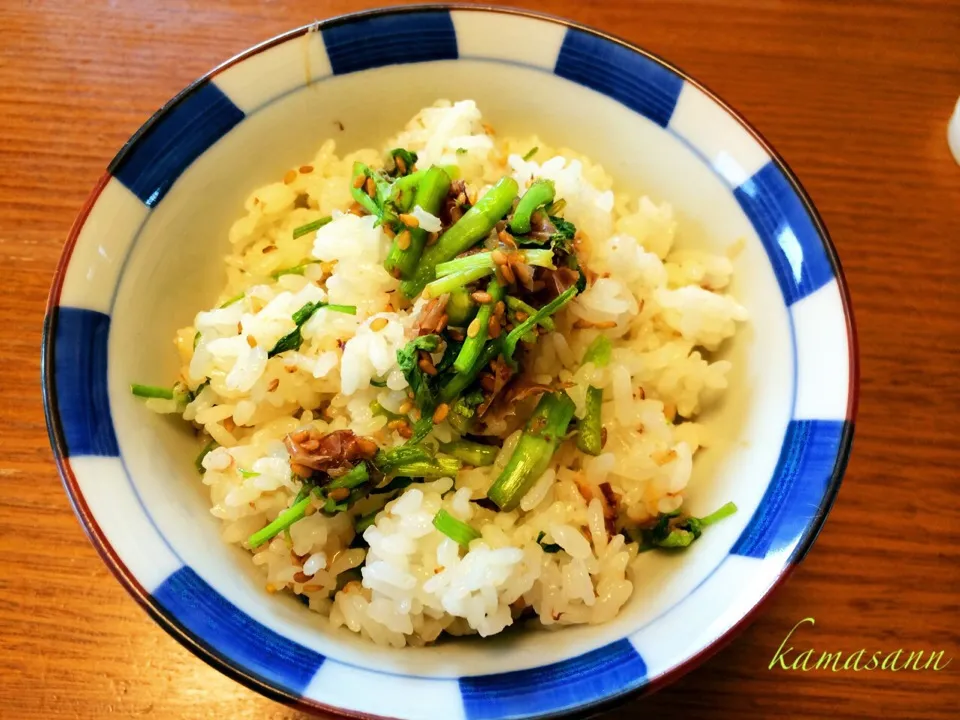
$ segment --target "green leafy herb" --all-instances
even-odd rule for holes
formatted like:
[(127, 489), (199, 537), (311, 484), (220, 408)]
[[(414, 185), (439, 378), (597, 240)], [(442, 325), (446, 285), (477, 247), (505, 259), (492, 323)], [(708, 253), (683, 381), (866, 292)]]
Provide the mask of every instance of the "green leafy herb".
[(329, 310), (354, 315), (356, 314), (356, 306), (334, 305), (321, 302), (315, 302), (306, 304), (293, 314), (292, 318), (296, 326), (294, 330), (281, 338), (268, 353), (269, 358), (286, 351), (299, 349), (303, 341), (301, 330), (302, 326), (321, 308), (325, 308)]
[(387, 387), (387, 382), (384, 380), (377, 380), (371, 379), (370, 384), (371, 386), (379, 388), (383, 388)]
[(539, 146), (534, 146), (521, 158), (525, 161), (528, 161), (534, 157), (539, 150)]
[(238, 471), (241, 476), (246, 479), (257, 477), (261, 475), (261, 473), (240, 468), (238, 468)]
[(555, 250), (559, 250), (565, 253), (572, 253), (572, 244), (577, 230), (575, 225), (561, 217), (551, 215), (548, 217), (557, 230), (550, 237), (550, 241)]
[(631, 533), (631, 537), (640, 543), (640, 551), (645, 551), (657, 548), (678, 549), (687, 547), (702, 536), (703, 529), (735, 513), (738, 509), (733, 502), (729, 502), (709, 515), (699, 518), (682, 514), (679, 510), (669, 513), (661, 513), (653, 527), (641, 529)]
[(415, 153), (402, 148), (397, 148), (390, 151), (390, 155), (393, 160), (398, 176), (405, 176), (415, 171), (415, 166), (418, 160), (418, 155)]
[(463, 155), (467, 153), (467, 149), (460, 147), (462, 148), (457, 148), (456, 153), (458, 155)]
[(332, 216), (327, 216), (298, 227), (294, 229), (292, 234), (294, 239), (299, 238), (307, 234), (318, 230), (332, 221)]
[(439, 335), (425, 335), (417, 338), (407, 343), (404, 347), (397, 351), (397, 361), (400, 369), (414, 394), (414, 401), (424, 418), (432, 414), (436, 405), (436, 401), (429, 377), (419, 366), (419, 351), (433, 353), (440, 347), (441, 339)]
[(206, 444), (198, 455), (195, 460), (195, 466), (200, 474), (205, 474), (205, 469), (202, 463), (205, 457), (219, 445), (213, 439)]
[(545, 532), (541, 531), (535, 541), (540, 545), (544, 552), (551, 554), (554, 554), (561, 551), (562, 547), (558, 544), (541, 542), (545, 536)]
[(475, 529), (466, 523), (461, 521), (453, 516), (445, 510), (441, 508), (434, 518), (433, 525), (442, 533), (464, 547), (468, 547), (471, 541), (481, 537), (480, 533)]

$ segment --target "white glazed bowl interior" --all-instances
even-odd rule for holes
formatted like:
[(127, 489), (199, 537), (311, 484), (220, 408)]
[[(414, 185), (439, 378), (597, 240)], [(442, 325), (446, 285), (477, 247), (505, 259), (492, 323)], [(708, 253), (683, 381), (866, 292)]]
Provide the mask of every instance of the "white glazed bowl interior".
[[(810, 536), (802, 533), (758, 559), (730, 553), (758, 508), (778, 465), (785, 434), (798, 402), (817, 405), (818, 415), (842, 421), (849, 414), (850, 347), (840, 288), (827, 309), (800, 320), (786, 305), (766, 250), (731, 189), (731, 180), (745, 180), (770, 160), (764, 147), (728, 113), (693, 84), (685, 84), (677, 107), (678, 127), (669, 131), (612, 99), (536, 65), (557, 52), (567, 27), (544, 20), (476, 12), (458, 12), (453, 21), (461, 38), (494, 22), (519, 38), (533, 32), (525, 46), (502, 36), (493, 50), (518, 46), (520, 56), (497, 61), (460, 52), (460, 59), (383, 67), (331, 76), (319, 32), (294, 37), (222, 71), (214, 82), (246, 111), (246, 118), (193, 162), (152, 210), (130, 202), (124, 187), (107, 185), (87, 223), (101, 235), (99, 242), (80, 241), (70, 262), (61, 305), (73, 299), (110, 315), (108, 354), (109, 401), (124, 473), (103, 466), (99, 483), (82, 487), (85, 500), (109, 537), (139, 536), (141, 540), (113, 545), (124, 564), (148, 594), (180, 565), (187, 565), (231, 604), (271, 630), (344, 665), (405, 676), (452, 678), (525, 669), (562, 661), (629, 637), (646, 664), (648, 680), (669, 673), (704, 651), (743, 619), (781, 577)], [(679, 221), (678, 245), (720, 252), (743, 237), (732, 293), (749, 310), (750, 320), (721, 354), (734, 364), (724, 401), (702, 416), (719, 441), (698, 456), (689, 490), (689, 509), (701, 515), (732, 499), (740, 509), (683, 554), (648, 553), (638, 561), (635, 593), (618, 617), (606, 625), (508, 633), (500, 638), (457, 640), (426, 648), (384, 649), (344, 631), (333, 631), (292, 597), (267, 594), (247, 552), (221, 542), (218, 521), (210, 515), (208, 495), (193, 466), (199, 443), (180, 422), (149, 413), (128, 391), (130, 381), (163, 383), (179, 371), (172, 334), (214, 301), (224, 279), (222, 258), (228, 251), (227, 232), (250, 192), (311, 158), (324, 140), (335, 137), (340, 152), (380, 145), (416, 112), (439, 98), (473, 98), (500, 135), (538, 134), (549, 145), (574, 148), (601, 163), (621, 189), (672, 203)], [(797, 372), (810, 350), (794, 349), (795, 324), (822, 323), (820, 378)], [(386, 700), (348, 698), (314, 697), (343, 710), (395, 714)], [(681, 123), (711, 123), (710, 149), (684, 138)], [(108, 484), (131, 482), (143, 509), (109, 495)], [(135, 241), (112, 239), (117, 228), (138, 228)], [(104, 460), (77, 458), (93, 466)], [(303, 85), (305, 71), (315, 80)]]

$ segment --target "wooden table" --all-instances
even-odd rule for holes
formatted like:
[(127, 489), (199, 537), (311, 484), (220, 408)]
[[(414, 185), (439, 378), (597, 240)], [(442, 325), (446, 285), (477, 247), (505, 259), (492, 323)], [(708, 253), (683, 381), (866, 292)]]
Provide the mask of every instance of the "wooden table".
[[(960, 718), (960, 519), (957, 486), (960, 393), (956, 379), (960, 302), (960, 171), (947, 150), (944, 127), (960, 91), (960, 4), (949, 0), (745, 2), (741, 0), (645, 3), (634, 0), (520, 2), (603, 28), (673, 60), (746, 114), (791, 163), (826, 219), (847, 273), (858, 323), (862, 366), (860, 410), (853, 456), (838, 501), (813, 551), (750, 629), (706, 665), (655, 696), (631, 702), (609, 717)], [(117, 149), (156, 108), (206, 69), (257, 42), (308, 21), (375, 5), (378, 0), (188, 2), (6, 2), (0, 12), (0, 264), (9, 289), (0, 304), (0, 479), (0, 716), (7, 718), (300, 718), (299, 714), (256, 695), (205, 665), (160, 630), (121, 589), (84, 537), (61, 489), (45, 433), (39, 386), (40, 332), (46, 294), (66, 233), (85, 197)], [(817, 619), (796, 645), (824, 650), (943, 650), (951, 665), (939, 672), (806, 672), (767, 668), (789, 629), (806, 616)]]

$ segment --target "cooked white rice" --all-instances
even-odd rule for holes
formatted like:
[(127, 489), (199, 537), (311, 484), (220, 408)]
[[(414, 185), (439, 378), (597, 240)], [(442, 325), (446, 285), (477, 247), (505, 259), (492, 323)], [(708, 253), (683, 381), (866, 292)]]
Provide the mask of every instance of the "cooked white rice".
[[(517, 511), (495, 513), (469, 501), (482, 497), (509, 457), (520, 431), (508, 437), (494, 467), (463, 469), (457, 477), (413, 485), (386, 506), (363, 536), (370, 549), (352, 548), (354, 516), (376, 508), (376, 500), (362, 501), (354, 510), (330, 517), (316, 511), (252, 553), (268, 591), (291, 590), (331, 623), (390, 646), (418, 645), (435, 640), (442, 633), (492, 635), (511, 625), (524, 608), (532, 608), (542, 625), (604, 622), (614, 617), (632, 594), (635, 545), (605, 531), (600, 486), (607, 481), (620, 499), (621, 520), (637, 523), (681, 506), (696, 452), (710, 441), (693, 418), (726, 387), (729, 363), (708, 357), (746, 318), (746, 310), (724, 291), (734, 270), (730, 258), (692, 250), (672, 250), (676, 225), (670, 205), (619, 193), (603, 168), (569, 149), (551, 149), (537, 137), (501, 138), (486, 130), (474, 101), (440, 102), (421, 111), (383, 150), (401, 146), (420, 153), (420, 165), (457, 164), (472, 195), (480, 195), (504, 174), (512, 174), (523, 189), (535, 177), (551, 178), (566, 204), (565, 216), (581, 230), (581, 257), (598, 278), (556, 317), (558, 332), (543, 336), (531, 357), (539, 382), (565, 382), (581, 417), (588, 385), (604, 388), (603, 422), (608, 438), (601, 456), (587, 457), (566, 441)], [(370, 148), (339, 157), (329, 139), (309, 163), (290, 170), (282, 180), (254, 190), (229, 234), (233, 252), (225, 258), (228, 280), (217, 303), (176, 335), (184, 382), (193, 390), (210, 381), (182, 414), (221, 445), (202, 460), (214, 515), (222, 521), (224, 541), (241, 544), (291, 504), (301, 484), (292, 474), (284, 436), (299, 429), (349, 429), (389, 447), (404, 441), (370, 405), (375, 401), (394, 413), (407, 401), (407, 382), (397, 366), (396, 353), (413, 335), (416, 309), (398, 306), (398, 283), (382, 266), (391, 242), (370, 216), (349, 215), (351, 166), (355, 159), (382, 168), (384, 153)], [(306, 303), (319, 300), (357, 306), (356, 316), (321, 309), (303, 326), (303, 347), (269, 359), (266, 350), (295, 327), (290, 315)], [(465, 551), (434, 527), (431, 521), (441, 507), (483, 533)], [(613, 341), (612, 361), (604, 369), (579, 364), (585, 349), (601, 331)], [(317, 232), (293, 240), (291, 230), (330, 214), (335, 219)], [(336, 591), (339, 574), (362, 565), (362, 578)], [(314, 258), (301, 275), (289, 274), (273, 279), (270, 273), (302, 263)], [(149, 400), (155, 411), (177, 412), (174, 401)], [(454, 436), (444, 421), (431, 432), (441, 442)], [(536, 540), (540, 534), (563, 550), (546, 554)], [(540, 148), (531, 160), (522, 159), (531, 147)], [(219, 307), (242, 292), (241, 300)], [(590, 323), (613, 326), (600, 331)]]

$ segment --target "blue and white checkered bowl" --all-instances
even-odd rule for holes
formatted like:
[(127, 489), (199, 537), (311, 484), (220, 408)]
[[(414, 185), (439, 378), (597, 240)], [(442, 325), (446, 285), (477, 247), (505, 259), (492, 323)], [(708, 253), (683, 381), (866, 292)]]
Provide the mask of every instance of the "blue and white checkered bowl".
[[(271, 697), (300, 706), (357, 716), (437, 719), (526, 718), (592, 710), (634, 691), (653, 690), (708, 657), (742, 625), (810, 548), (836, 494), (851, 446), (857, 382), (856, 347), (849, 301), (833, 247), (810, 201), (783, 161), (737, 114), (688, 76), (656, 57), (604, 34), (553, 18), (503, 9), (434, 6), (402, 8), (350, 15), (296, 30), (243, 53), (189, 87), (149, 120), (121, 151), (90, 197), (70, 235), (50, 295), (43, 350), (43, 377), (48, 426), (64, 484), (89, 537), (123, 584), (164, 628), (208, 663)], [(171, 335), (217, 295), (227, 229), (249, 191), (309, 157), (328, 136), (347, 148), (378, 143), (421, 107), (439, 98), (473, 98), (501, 133), (537, 133), (553, 145), (571, 145), (595, 159), (630, 189), (672, 202), (681, 220), (682, 242), (719, 250), (742, 236), (734, 293), (752, 315), (727, 354), (736, 366), (724, 405), (704, 418), (731, 441), (702, 453), (689, 489), (691, 508), (698, 515), (732, 499), (741, 509), (683, 554), (642, 556), (635, 595), (614, 622), (399, 650), (379, 649), (343, 631), (332, 632), (293, 598), (266, 595), (244, 552), (223, 543), (192, 465), (195, 441), (175, 424), (149, 413), (126, 391), (130, 380), (169, 377), (177, 371)]]

